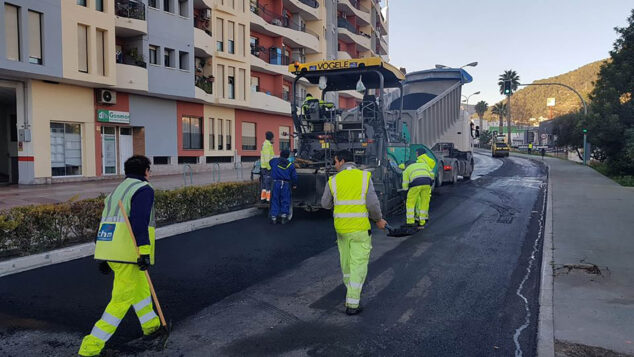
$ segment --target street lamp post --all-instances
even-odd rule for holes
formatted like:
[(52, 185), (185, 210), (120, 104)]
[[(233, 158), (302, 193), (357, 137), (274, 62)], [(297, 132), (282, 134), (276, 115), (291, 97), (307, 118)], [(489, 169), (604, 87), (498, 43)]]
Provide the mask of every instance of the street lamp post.
[[(477, 61), (466, 64), (458, 68), (460, 68), (461, 69), (468, 66), (470, 67), (474, 67), (478, 65), (478, 63)], [(436, 64), (435, 67), (436, 69), (453, 68), (448, 66), (440, 64)]]
[(468, 96), (462, 95), (462, 97), (466, 98), (465, 102), (468, 107), (469, 103), (469, 98), (474, 95), (479, 95), (480, 93), (480, 91), (476, 91), (478, 92), (475, 92)]

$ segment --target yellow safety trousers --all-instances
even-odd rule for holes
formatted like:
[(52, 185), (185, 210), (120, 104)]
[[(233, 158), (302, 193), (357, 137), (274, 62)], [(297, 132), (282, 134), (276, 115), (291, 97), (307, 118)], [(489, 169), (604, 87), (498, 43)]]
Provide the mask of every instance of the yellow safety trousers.
[(340, 262), (343, 275), (343, 282), (347, 289), (346, 300), (345, 306), (352, 308), (356, 308), (359, 306), (362, 287), (366, 279), (370, 254), (372, 248), (371, 241), (371, 237), (367, 230), (349, 233), (337, 233), (337, 240), (340, 256)]
[(149, 286), (144, 272), (135, 264), (108, 262), (114, 273), (114, 281), (111, 299), (102, 316), (95, 324), (90, 334), (84, 337), (78, 354), (82, 356), (96, 356), (100, 354), (106, 343), (113, 334), (132, 305), (140, 322), (144, 335), (148, 335), (159, 329), (160, 323), (158, 316), (154, 311)]
[(407, 196), (406, 207), (406, 220), (407, 224), (414, 224), (417, 218), (420, 226), (424, 226), (428, 217), (428, 213), (431, 194), (431, 185), (422, 185), (409, 188)]

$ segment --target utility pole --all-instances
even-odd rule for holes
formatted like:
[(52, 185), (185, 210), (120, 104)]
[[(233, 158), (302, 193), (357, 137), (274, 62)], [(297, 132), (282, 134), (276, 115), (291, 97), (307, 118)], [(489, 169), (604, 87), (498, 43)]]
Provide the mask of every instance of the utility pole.
[(583, 157), (583, 164), (584, 166), (587, 165), (587, 129), (583, 129), (584, 136), (583, 139), (583, 148), (584, 152)]

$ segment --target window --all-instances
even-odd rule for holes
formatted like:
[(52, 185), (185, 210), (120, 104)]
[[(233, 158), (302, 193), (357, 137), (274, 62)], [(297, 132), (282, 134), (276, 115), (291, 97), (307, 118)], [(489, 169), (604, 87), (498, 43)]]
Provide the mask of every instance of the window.
[(252, 76), (251, 79), (251, 91), (254, 92), (259, 92), (259, 77), (256, 77)]
[(149, 45), (149, 60), (150, 64), (158, 65), (159, 64), (157, 60), (158, 60), (158, 47), (153, 45)]
[(202, 149), (202, 118), (190, 117), (182, 117), (182, 145), (183, 149)]
[(165, 48), (164, 51), (164, 66), (172, 68), (175, 67), (174, 58), (174, 50), (172, 49)]
[(290, 87), (287, 85), (283, 85), (282, 90), (282, 99), (288, 101), (290, 100)]
[(29, 10), (28, 14), (29, 18), (29, 62), (35, 64), (42, 64), (41, 26), (41, 13)]
[(57, 123), (50, 122), (51, 165), (52, 176), (62, 176), (81, 175), (82, 171), (82, 165), (81, 148), (82, 144), (81, 133), (81, 128), (80, 124), (73, 124)]
[(116, 127), (112, 126), (102, 126), (101, 129), (102, 150), (103, 172), (105, 175), (111, 174), (116, 174), (117, 168), (117, 148)]
[(246, 70), (244, 69), (239, 69), (238, 79), (238, 83), (240, 87), (239, 94), (240, 92), (240, 96), (239, 100), (246, 100), (246, 94), (247, 90), (246, 81)]
[(251, 36), (250, 38), (250, 42), (251, 52), (253, 54), (258, 50), (259, 44), (259, 39), (256, 37)]
[(96, 10), (102, 12), (104, 11), (103, 0), (95, 0)]
[(246, 29), (245, 25), (241, 24), (239, 25), (238, 42), (238, 46), (240, 50), (240, 55), (245, 57), (246, 53)]
[(88, 5), (86, 5), (86, 0), (77, 0), (77, 5), (84, 6), (84, 7)]
[(233, 54), (235, 54), (235, 41), (234, 37), (235, 27), (235, 23), (231, 21), (228, 21), (227, 26), (228, 24), (228, 53)]
[(183, 17), (189, 17), (188, 10), (188, 0), (179, 0), (179, 15)]
[(224, 98), (225, 96), (225, 84), (224, 69), (224, 65), (218, 65), (217, 68), (218, 88), (218, 92), (219, 98)]
[(163, 9), (164, 11), (172, 13), (173, 11), (171, 5), (172, 0), (164, 0), (163, 3)]
[(233, 67), (229, 67), (228, 70), (228, 99), (235, 99), (235, 68)]
[(242, 150), (256, 150), (257, 148), (256, 127), (255, 123), (242, 122)]
[(106, 75), (105, 60), (105, 40), (106, 36), (105, 31), (101, 30), (97, 30), (96, 33), (97, 66), (97, 70), (98, 74), (105, 76)]
[(210, 118), (209, 121), (209, 138), (208, 136), (209, 142), (209, 148), (210, 150), (214, 150), (215, 148), (215, 120), (214, 118)]
[(179, 51), (179, 68), (182, 70), (188, 71), (189, 69), (189, 52)]
[(225, 121), (226, 127), (225, 133), (226, 137), (226, 143), (225, 141), (226, 146), (226, 150), (231, 150), (232, 148), (232, 121), (228, 120)]
[(4, 7), (5, 13), (5, 29), (6, 51), (7, 59), (16, 61), (20, 61), (20, 48), (19, 39), (20, 35), (19, 16), (19, 12), (18, 7), (11, 5), (5, 3)]
[(157, 156), (153, 157), (153, 164), (156, 165), (169, 165), (170, 163), (170, 157), (168, 156)]
[(221, 52), (224, 51), (223, 32), (224, 23), (223, 19), (217, 18), (217, 29), (216, 33), (217, 39), (217, 51)]
[(285, 126), (280, 126), (279, 129), (279, 143), (280, 151), (285, 150), (290, 150), (290, 128)]
[(198, 159), (200, 158), (193, 156), (179, 156), (178, 159), (178, 164), (198, 164)]
[(78, 70), (84, 73), (88, 73), (88, 40), (87, 35), (88, 37), (88, 27), (84, 25), (78, 25)]
[(148, 0), (148, 6), (154, 8), (158, 8), (157, 4), (157, 0)]
[(224, 120), (220, 119), (218, 119), (218, 150), (223, 150), (223, 144), (224, 140), (223, 131)]

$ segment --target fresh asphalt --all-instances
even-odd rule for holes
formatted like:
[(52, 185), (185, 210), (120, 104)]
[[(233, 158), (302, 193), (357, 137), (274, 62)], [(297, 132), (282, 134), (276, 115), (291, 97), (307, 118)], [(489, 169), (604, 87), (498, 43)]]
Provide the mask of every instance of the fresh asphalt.
[[(166, 314), (174, 324), (174, 338), (163, 355), (340, 355), (535, 356), (541, 247), (540, 220), (543, 216), (546, 170), (540, 163), (518, 158), (492, 159), (484, 155), (476, 155), (478, 167), (488, 168), (473, 179), (437, 189), (432, 199), (430, 225), (422, 232), (409, 238), (391, 239), (375, 234), (375, 246), (362, 301), (366, 308), (360, 316), (346, 317), (342, 308), (345, 291), (338, 275), (334, 231), (328, 213), (296, 213), (294, 221), (288, 226), (268, 226), (263, 215), (162, 240), (157, 243), (157, 265), (150, 270)], [(100, 275), (92, 258), (86, 258), (0, 278), (0, 355), (70, 355), (77, 350), (82, 334), (88, 333), (106, 305), (111, 287), (111, 276)], [(126, 345), (141, 332), (131, 311), (108, 345), (126, 351)], [(276, 302), (265, 302), (264, 297), (252, 306), (235, 303), (255, 299), (270, 288), (280, 295)], [(262, 330), (262, 323), (269, 323), (270, 317), (257, 318), (258, 312), (275, 311), (276, 324)], [(284, 291), (302, 290), (301, 296)]]

